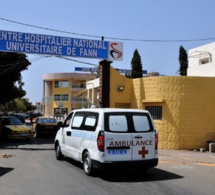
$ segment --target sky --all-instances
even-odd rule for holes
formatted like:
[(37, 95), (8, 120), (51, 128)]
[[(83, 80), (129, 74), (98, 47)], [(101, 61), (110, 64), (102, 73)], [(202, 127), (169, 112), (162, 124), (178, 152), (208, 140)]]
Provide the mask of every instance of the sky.
[[(174, 76), (178, 75), (179, 63), (178, 59), (179, 55), (179, 47), (183, 46), (188, 53), (190, 49), (204, 45), (215, 41), (215, 27), (214, 23), (215, 13), (214, 9), (215, 5), (215, 0), (209, 0), (128, 0), (48, 0), (0, 0), (1, 9), (0, 16), (0, 30), (49, 35), (94, 40), (101, 40), (93, 37), (104, 37), (104, 41), (109, 41), (123, 42), (123, 61), (115, 61), (111, 64), (113, 68), (124, 69), (131, 69), (131, 62), (135, 49), (137, 49), (141, 57), (143, 69), (149, 72), (159, 72), (161, 75)], [(28, 59), (31, 63), (27, 70), (22, 72), (22, 79), (25, 84), (23, 88), (27, 93), (25, 97), (29, 99), (32, 103), (43, 100), (43, 75), (49, 73), (74, 72), (75, 67), (85, 67), (92, 68), (99, 63), (100, 59), (93, 59), (74, 57), (69, 60), (58, 58), (54, 56), (50, 57), (34, 54), (27, 54)], [(77, 60), (85, 63), (79, 63), (71, 60)], [(90, 65), (86, 63), (95, 64)]]

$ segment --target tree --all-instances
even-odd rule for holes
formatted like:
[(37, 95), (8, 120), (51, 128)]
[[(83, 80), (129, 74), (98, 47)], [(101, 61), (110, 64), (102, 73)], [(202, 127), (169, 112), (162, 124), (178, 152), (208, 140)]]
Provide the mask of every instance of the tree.
[(21, 102), (22, 100), (23, 105), (24, 103), (25, 108), (24, 112), (25, 110), (25, 112), (35, 110), (37, 107), (33, 105), (32, 104), (32, 103), (28, 101), (24, 98), (20, 99)]
[(27, 101), (25, 98), (20, 98), (22, 99), (18, 99), (12, 100), (9, 102), (2, 104), (0, 104), (0, 111), (11, 112), (24, 112), (31, 111), (36, 109), (36, 106), (32, 105), (32, 103)]
[(15, 100), (10, 100), (12, 101), (2, 104), (0, 104), (0, 111), (9, 112), (11, 112), (12, 110), (12, 112), (16, 110), (17, 108), (17, 106)]
[(141, 56), (140, 56), (138, 51), (137, 48), (134, 52), (133, 57), (131, 61), (131, 69), (132, 67), (131, 74), (131, 78), (142, 78), (142, 67)]
[(187, 53), (185, 49), (184, 50), (183, 46), (180, 46), (179, 53), (179, 59), (180, 67), (178, 71), (181, 76), (187, 76), (188, 61), (187, 57)]
[(22, 99), (15, 99), (16, 107), (17, 108), (13, 110), (16, 112), (25, 112), (26, 108), (25, 104), (23, 103)]
[(26, 57), (27, 57), (25, 54), (8, 52), (0, 52), (0, 84), (1, 82), (0, 89), (0, 94), (1, 92), (0, 100), (0, 104), (4, 104), (13, 100), (17, 98), (21, 98), (25, 96), (26, 92), (22, 88), (24, 84), (22, 81), (21, 73), (23, 70), (27, 70), (27, 67), (31, 64)]

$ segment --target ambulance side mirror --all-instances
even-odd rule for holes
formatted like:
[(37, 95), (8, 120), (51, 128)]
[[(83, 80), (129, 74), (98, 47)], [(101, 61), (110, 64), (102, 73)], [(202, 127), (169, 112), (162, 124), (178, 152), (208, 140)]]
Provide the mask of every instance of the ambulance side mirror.
[(63, 122), (61, 120), (59, 123), (58, 121), (58, 126), (61, 127), (63, 127)]

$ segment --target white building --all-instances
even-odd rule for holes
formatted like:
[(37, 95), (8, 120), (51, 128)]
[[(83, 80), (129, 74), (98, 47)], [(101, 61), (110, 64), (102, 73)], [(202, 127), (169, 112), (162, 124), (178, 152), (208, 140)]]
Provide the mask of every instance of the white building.
[(198, 47), (194, 48), (190, 50), (188, 55), (189, 57), (189, 66), (187, 71), (187, 75), (190, 76), (200, 76), (211, 77), (215, 77), (215, 42), (208, 44)]

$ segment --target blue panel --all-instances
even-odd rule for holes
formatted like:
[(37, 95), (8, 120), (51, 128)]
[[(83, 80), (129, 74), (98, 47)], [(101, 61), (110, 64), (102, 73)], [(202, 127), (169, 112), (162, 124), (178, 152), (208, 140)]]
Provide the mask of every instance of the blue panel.
[(25, 53), (40, 54), (48, 55), (65, 56), (76, 57), (89, 58), (93, 58), (108, 59), (108, 41), (94, 40), (80, 39), (76, 38), (62, 37), (49, 35), (45, 35), (28, 33), (5, 31), (0, 30), (0, 51), (15, 52)]
[(86, 72), (96, 72), (97, 70), (97, 68), (93, 68), (81, 67), (75, 67), (75, 71)]

